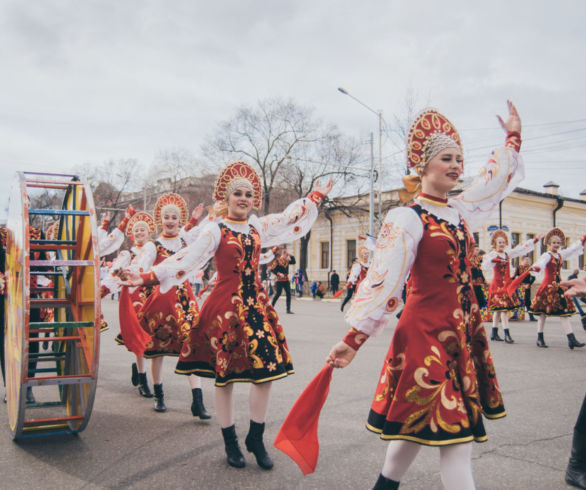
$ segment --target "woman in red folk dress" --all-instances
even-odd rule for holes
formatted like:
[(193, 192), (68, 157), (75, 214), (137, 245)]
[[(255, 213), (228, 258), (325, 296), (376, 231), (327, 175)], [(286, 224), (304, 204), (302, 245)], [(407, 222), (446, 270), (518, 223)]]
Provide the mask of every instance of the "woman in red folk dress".
[(472, 441), (481, 442), (487, 440), (482, 414), (491, 420), (505, 416), (504, 406), (472, 284), (470, 260), (474, 243), (472, 232), (481, 226), (501, 200), (513, 190), (523, 176), (522, 162), (519, 156), (521, 123), (514, 106), (509, 102), (510, 117), (507, 121), (499, 120), (507, 133), (505, 147), (494, 151), (490, 160), (470, 187), (456, 196), (448, 198), (448, 194), (456, 185), (463, 171), (462, 149), (457, 131), (446, 118), (431, 108), (421, 113), (411, 126), (407, 139), (408, 163), (418, 174), (404, 178), (406, 190), (400, 192), (404, 203), (420, 192), (412, 206), (393, 208), (387, 215), (380, 230), (373, 259), (366, 278), (362, 282), (346, 320), (352, 327), (344, 339), (333, 347), (327, 359), (331, 367), (347, 367), (368, 337), (381, 331), (398, 305), (406, 276), (410, 271), (410, 290), (380, 375), (366, 428), (390, 441), (381, 473), (374, 489), (395, 488), (423, 445), (440, 447), (440, 467), (443, 484), (448, 489), (474, 489), (471, 462)]
[(235, 430), (232, 398), (233, 382), (250, 382), (250, 429), (245, 442), (247, 450), (255, 455), (258, 465), (267, 470), (273, 468), (273, 463), (264, 446), (263, 435), (272, 381), (283, 378), (292, 373), (293, 368), (282, 325), (260, 281), (258, 266), (261, 249), (300, 238), (308, 232), (318, 215), (318, 208), (326, 194), (331, 190), (332, 182), (322, 188), (318, 187), (306, 198), (300, 199), (289, 205), (283, 213), (258, 217), (249, 213), (254, 209), (259, 209), (262, 201), (262, 189), (259, 177), (250, 166), (240, 161), (227, 166), (218, 176), (214, 193), (216, 220), (208, 222), (194, 243), (153, 268), (150, 274), (132, 277), (132, 284), (160, 282), (161, 291), (165, 291), (200, 267), (213, 257), (217, 268), (217, 282), (201, 310), (198, 326), (191, 329), (188, 340), (184, 343), (176, 370), (180, 374), (196, 374), (215, 379), (215, 407), (224, 440), (228, 465), (239, 468), (245, 467), (245, 460), (239, 446)]
[(560, 318), (562, 328), (567, 335), (569, 348), (582, 347), (586, 344), (577, 341), (570, 322), (568, 318), (577, 312), (572, 301), (565, 296), (565, 290), (560, 286), (561, 278), (560, 273), (564, 261), (583, 254), (586, 235), (565, 249), (561, 249), (562, 245), (566, 243), (566, 239), (562, 229), (554, 228), (545, 235), (545, 243), (548, 249), (531, 268), (537, 272), (544, 270), (545, 276), (539, 287), (529, 310), (533, 315), (538, 316), (537, 330), (538, 334), (537, 347), (547, 348), (544, 339), (544, 330), (546, 317), (551, 316)]
[(368, 270), (370, 258), (370, 250), (365, 244), (359, 247), (358, 253), (359, 257), (353, 261), (346, 286), (347, 292), (346, 296), (341, 305), (340, 309), (343, 312), (345, 306), (351, 299), (354, 293), (359, 286), (361, 281), (365, 278)]
[[(137, 315), (145, 331), (152, 337), (144, 353), (144, 357), (151, 360), (156, 412), (166, 412), (162, 380), (162, 365), (165, 356), (178, 356), (181, 351), (182, 343), (187, 339), (192, 326), (197, 324), (199, 313), (196, 300), (188, 280), (186, 279), (163, 291), (157, 286)], [(157, 255), (153, 265), (158, 264), (183, 249), (190, 242), (196, 239), (199, 233), (198, 221), (203, 211), (203, 204), (197, 205), (187, 225), (187, 205), (182, 197), (174, 193), (167, 193), (158, 198), (154, 211), (155, 224), (163, 230), (155, 242)], [(193, 398), (191, 408), (192, 414), (206, 420), (211, 417), (204, 407), (200, 378), (196, 376), (188, 376)]]
[(506, 250), (509, 242), (506, 232), (502, 230), (496, 230), (491, 238), (492, 251), (485, 255), (482, 266), (485, 271), (493, 269), (493, 277), (489, 287), (488, 308), (493, 316), (493, 322), (491, 340), (496, 341), (503, 341), (498, 334), (499, 319), (502, 322), (505, 336), (504, 341), (510, 344), (514, 343), (509, 330), (509, 314), (521, 307), (521, 302), (516, 295), (510, 296), (506, 291), (511, 282), (511, 259), (524, 255), (532, 251), (536, 243), (544, 236), (541, 235), (525, 242), (512, 249)]
[[(108, 274), (102, 282), (102, 286), (107, 288), (112, 294), (120, 291), (121, 272), (127, 268), (139, 272), (149, 272), (158, 256), (154, 243), (148, 239), (156, 230), (154, 219), (148, 212), (138, 212), (130, 218), (126, 227), (126, 234), (134, 244), (130, 250), (121, 252), (113, 262)], [(121, 331), (125, 325), (135, 321), (136, 316), (152, 292), (152, 288), (144, 287), (135, 287), (122, 292), (122, 296), (128, 294), (133, 311), (126, 311), (125, 302), (121, 300), (119, 304), (119, 315)], [(131, 381), (134, 386), (138, 386), (138, 391), (141, 396), (152, 399), (153, 395), (148, 385), (144, 358), (142, 352), (133, 351), (136, 356), (136, 362), (132, 364), (132, 370)], [(118, 344), (125, 345), (123, 337), (121, 333), (115, 339)], [(133, 343), (127, 338), (129, 349), (132, 350)]]

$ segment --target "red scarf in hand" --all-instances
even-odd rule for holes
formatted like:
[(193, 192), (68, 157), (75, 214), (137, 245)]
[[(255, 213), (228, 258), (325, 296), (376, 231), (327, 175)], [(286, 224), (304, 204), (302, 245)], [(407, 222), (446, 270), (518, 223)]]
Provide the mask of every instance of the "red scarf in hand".
[(327, 364), (310, 383), (301, 394), (293, 406), (282, 425), (274, 441), (274, 446), (284, 452), (297, 463), (304, 475), (314, 472), (316, 467), (319, 453), (319, 444), (317, 432), (320, 413), (327, 397), (332, 376), (332, 368)]

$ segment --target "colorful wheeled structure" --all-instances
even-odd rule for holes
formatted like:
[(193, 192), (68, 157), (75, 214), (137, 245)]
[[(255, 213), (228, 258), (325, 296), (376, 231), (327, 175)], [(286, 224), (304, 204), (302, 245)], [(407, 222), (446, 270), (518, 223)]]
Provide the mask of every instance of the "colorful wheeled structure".
[[(6, 263), (7, 291), (5, 297), (5, 349), (7, 406), (10, 436), (14, 439), (61, 433), (77, 433), (85, 428), (91, 415), (98, 375), (100, 321), (99, 268), (95, 211), (90, 186), (73, 175), (20, 172), (11, 190), (7, 231), (7, 248)], [(58, 223), (56, 237), (43, 238), (35, 237), (29, 233), (29, 220), (36, 216), (53, 217)], [(61, 209), (36, 209), (29, 206), (29, 195), (38, 189), (48, 190), (55, 197), (63, 199)], [(34, 388), (36, 402), (27, 404), (26, 395), (28, 388)], [(36, 314), (40, 309), (54, 314), (41, 315), (46, 321), (37, 321), (40, 315)]]

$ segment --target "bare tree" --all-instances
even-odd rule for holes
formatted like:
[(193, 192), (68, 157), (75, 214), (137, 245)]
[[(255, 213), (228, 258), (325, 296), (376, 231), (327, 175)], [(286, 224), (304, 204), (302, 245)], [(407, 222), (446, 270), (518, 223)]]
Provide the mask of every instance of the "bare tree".
[(274, 189), (280, 185), (281, 180), (285, 177), (284, 172), (288, 162), (288, 157), (293, 157), (299, 146), (315, 144), (322, 138), (322, 123), (315, 119), (311, 109), (298, 105), (292, 100), (274, 98), (259, 101), (254, 107), (241, 106), (233, 118), (221, 124), (217, 131), (203, 148), (207, 156), (213, 161), (218, 161), (218, 154), (222, 163), (237, 160), (244, 160), (256, 167), (263, 185), (263, 212), (269, 212), (271, 196)]
[[(359, 143), (354, 139), (341, 135), (334, 126), (324, 129), (322, 136), (311, 145), (302, 145), (295, 149), (294, 154), (289, 158), (285, 167), (283, 186), (290, 191), (294, 198), (299, 198), (308, 194), (315, 186), (319, 180), (322, 184), (331, 177), (336, 183), (331, 195), (347, 193), (349, 187), (359, 187), (363, 176), (357, 164), (363, 157)], [(300, 239), (300, 252), (299, 265), (304, 271), (307, 266), (307, 252), (311, 231)], [(334, 199), (326, 200), (328, 210), (336, 207)]]
[[(111, 160), (106, 161), (99, 165), (91, 165), (87, 164), (81, 165), (73, 169), (75, 173), (90, 184), (94, 197), (94, 202), (97, 209), (105, 208), (118, 209), (124, 208), (128, 204), (124, 199), (124, 195), (129, 192), (140, 188), (141, 181), (138, 160), (131, 158)], [(118, 212), (114, 211), (113, 220)]]

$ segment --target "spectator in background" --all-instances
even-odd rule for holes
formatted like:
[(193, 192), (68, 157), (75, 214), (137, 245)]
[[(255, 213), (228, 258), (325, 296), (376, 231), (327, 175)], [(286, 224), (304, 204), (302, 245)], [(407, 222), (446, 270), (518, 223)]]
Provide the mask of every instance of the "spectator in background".
[(317, 288), (317, 281), (313, 281), (310, 289), (312, 294), (312, 298), (314, 299), (316, 298)]
[(321, 281), (318, 281), (317, 284), (316, 291), (316, 295), (321, 299), (323, 299), (325, 295), (326, 291), (325, 287), (324, 286)]
[(336, 271), (337, 270), (333, 270), (333, 271), (330, 278), (332, 294), (334, 294), (338, 291), (339, 287), (340, 280), (339, 276)]
[(297, 276), (295, 286), (296, 291), (299, 297), (302, 297), (303, 293), (303, 286), (304, 284), (307, 280), (305, 273), (302, 268), (299, 268), (297, 272)]

